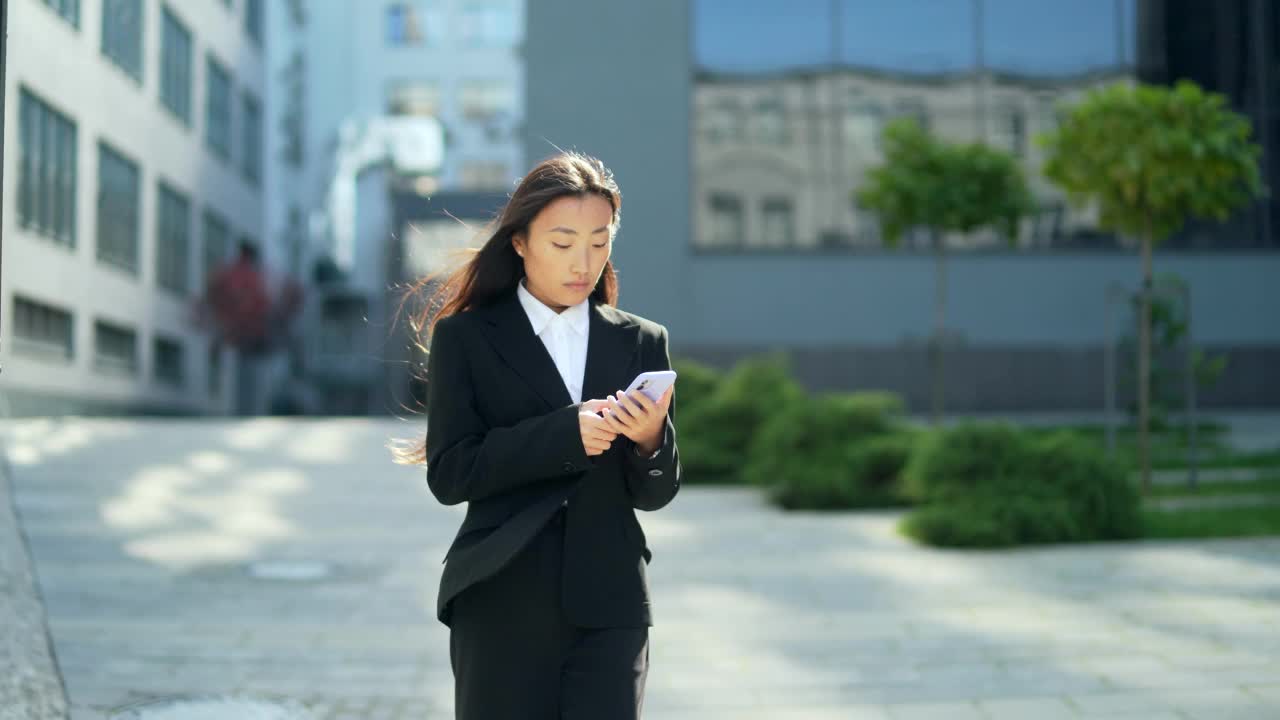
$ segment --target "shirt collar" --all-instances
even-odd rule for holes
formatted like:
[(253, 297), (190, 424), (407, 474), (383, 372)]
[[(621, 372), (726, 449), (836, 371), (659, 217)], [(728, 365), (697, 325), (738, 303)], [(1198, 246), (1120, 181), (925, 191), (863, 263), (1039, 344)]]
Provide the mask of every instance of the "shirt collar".
[(559, 318), (565, 322), (579, 335), (585, 335), (588, 327), (590, 298), (567, 308), (561, 313), (557, 313), (532, 295), (525, 287), (525, 278), (521, 278), (517, 290), (518, 297), (530, 320), (535, 335), (541, 335), (542, 331), (552, 322)]

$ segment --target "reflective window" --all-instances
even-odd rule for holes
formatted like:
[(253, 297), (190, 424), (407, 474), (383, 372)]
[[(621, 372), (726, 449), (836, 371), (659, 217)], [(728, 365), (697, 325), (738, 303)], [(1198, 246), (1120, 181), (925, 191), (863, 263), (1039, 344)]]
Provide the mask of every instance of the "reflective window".
[(138, 269), (140, 222), (140, 172), (138, 165), (105, 143), (99, 142), (98, 200), (97, 209), (97, 258), (136, 276)]
[[(721, 251), (789, 247), (799, 250), (871, 249), (884, 247), (878, 221), (852, 201), (869, 169), (883, 162), (881, 136), (887, 122), (909, 116), (940, 139), (956, 142), (980, 141), (1010, 153), (1023, 165), (1038, 206), (1022, 225), (1015, 244), (1021, 248), (1117, 248), (1122, 243), (1097, 228), (1095, 212), (1071, 207), (1062, 193), (1042, 177), (1043, 156), (1034, 138), (1054, 128), (1063, 108), (1094, 87), (1137, 79), (1165, 82), (1180, 76), (1210, 76), (1203, 58), (1239, 50), (1220, 47), (1165, 17), (1156, 34), (1156, 8), (1167, 5), (1159, 0), (1140, 3), (1152, 18), (1140, 19), (1137, 0), (796, 0), (695, 0), (693, 10), (693, 149), (694, 246)], [(1004, 248), (1006, 241), (990, 231), (948, 240), (961, 247)], [(1139, 30), (1145, 28), (1143, 60), (1155, 68), (1138, 71)], [(1246, 83), (1221, 90), (1244, 97)], [(1228, 243), (1252, 242), (1236, 233)], [(917, 247), (914, 233), (901, 246)]]
[(187, 28), (166, 5), (162, 13), (160, 98), (163, 104), (185, 125), (191, 125), (192, 46), (192, 36)]
[(441, 104), (441, 94), (438, 82), (426, 80), (406, 80), (393, 83), (389, 89), (387, 97), (387, 111), (389, 115), (438, 116)]

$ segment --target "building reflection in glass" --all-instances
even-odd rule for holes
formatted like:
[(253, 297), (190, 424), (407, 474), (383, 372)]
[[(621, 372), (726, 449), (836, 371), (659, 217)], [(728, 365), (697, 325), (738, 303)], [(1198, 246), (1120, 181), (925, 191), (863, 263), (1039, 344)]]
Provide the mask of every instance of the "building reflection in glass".
[[(882, 162), (881, 130), (892, 118), (912, 117), (941, 138), (958, 141), (982, 140), (1019, 157), (1038, 200), (1038, 211), (1024, 222), (1015, 244), (1020, 248), (1117, 248), (1129, 244), (1096, 229), (1093, 211), (1073, 209), (1039, 171), (1044, 158), (1033, 137), (1053, 127), (1060, 104), (1072, 102), (1091, 88), (1119, 81), (1167, 82), (1187, 76), (1228, 95), (1236, 105), (1247, 105), (1247, 87), (1219, 87), (1212, 71), (1191, 72), (1184, 57), (1242, 52), (1223, 44), (1228, 35), (1192, 31), (1193, 3), (1168, 0), (837, 0), (696, 0), (694, 7), (693, 153), (695, 246), (707, 251), (852, 250), (882, 247), (874, 216), (857, 208), (851, 197), (869, 168)], [(1208, 244), (1200, 236), (1209, 231), (1216, 247), (1267, 245), (1270, 233), (1259, 233), (1251, 211), (1227, 226), (1191, 227), (1171, 245)], [(947, 239), (950, 244), (975, 248), (1005, 247), (1006, 240), (987, 233)], [(1223, 0), (1240, 11), (1218, 19), (1224, 25), (1244, 20), (1248, 0)]]

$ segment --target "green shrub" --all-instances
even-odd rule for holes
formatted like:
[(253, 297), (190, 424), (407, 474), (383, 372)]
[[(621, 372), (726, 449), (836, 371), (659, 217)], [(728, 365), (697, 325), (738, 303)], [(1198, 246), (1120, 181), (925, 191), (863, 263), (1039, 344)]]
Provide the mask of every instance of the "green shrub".
[(706, 401), (684, 411), (678, 409), (681, 457), (688, 481), (694, 483), (741, 482), (740, 474), (755, 433), (765, 419), (788, 408), (805, 397), (804, 389), (790, 376), (788, 363), (782, 355), (767, 355), (741, 361), (720, 381)]
[(911, 452), (913, 437), (898, 430), (903, 402), (892, 393), (870, 392), (823, 395), (770, 416), (759, 430), (751, 446), (743, 476), (748, 482), (768, 488), (769, 499), (786, 508), (842, 508), (899, 505), (903, 501), (897, 479)]
[(909, 498), (920, 504), (903, 522), (903, 531), (921, 541), (937, 545), (968, 546), (1004, 546), (1020, 544), (1096, 540), (1136, 537), (1140, 531), (1139, 498), (1119, 463), (1109, 460), (1099, 445), (1067, 432), (1041, 438), (1004, 424), (965, 424), (929, 437), (921, 446), (906, 468), (903, 486)]
[(901, 505), (908, 501), (901, 480), (903, 472), (919, 441), (919, 433), (905, 431), (870, 438), (854, 446), (850, 452), (852, 479), (864, 498), (870, 500), (860, 505)]
[(671, 363), (678, 375), (675, 392), (678, 396), (677, 415), (690, 412), (706, 404), (724, 378), (723, 373), (712, 367), (689, 359), (677, 358)]
[(951, 429), (930, 434), (904, 471), (904, 490), (913, 501), (919, 503), (944, 502), (967, 499), (987, 489), (996, 489), (1007, 483), (1015, 485), (1024, 466), (1028, 437), (1009, 424), (963, 424)]

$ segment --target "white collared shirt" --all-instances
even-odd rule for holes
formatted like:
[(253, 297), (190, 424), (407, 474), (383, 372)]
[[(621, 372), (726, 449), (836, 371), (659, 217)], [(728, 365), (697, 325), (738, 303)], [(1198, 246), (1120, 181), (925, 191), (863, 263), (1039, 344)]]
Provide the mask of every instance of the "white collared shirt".
[(517, 291), (518, 297), (529, 319), (534, 332), (542, 341), (552, 358), (574, 403), (582, 402), (582, 390), (588, 342), (590, 302), (589, 298), (558, 313), (533, 296), (525, 287), (525, 279), (521, 278)]

